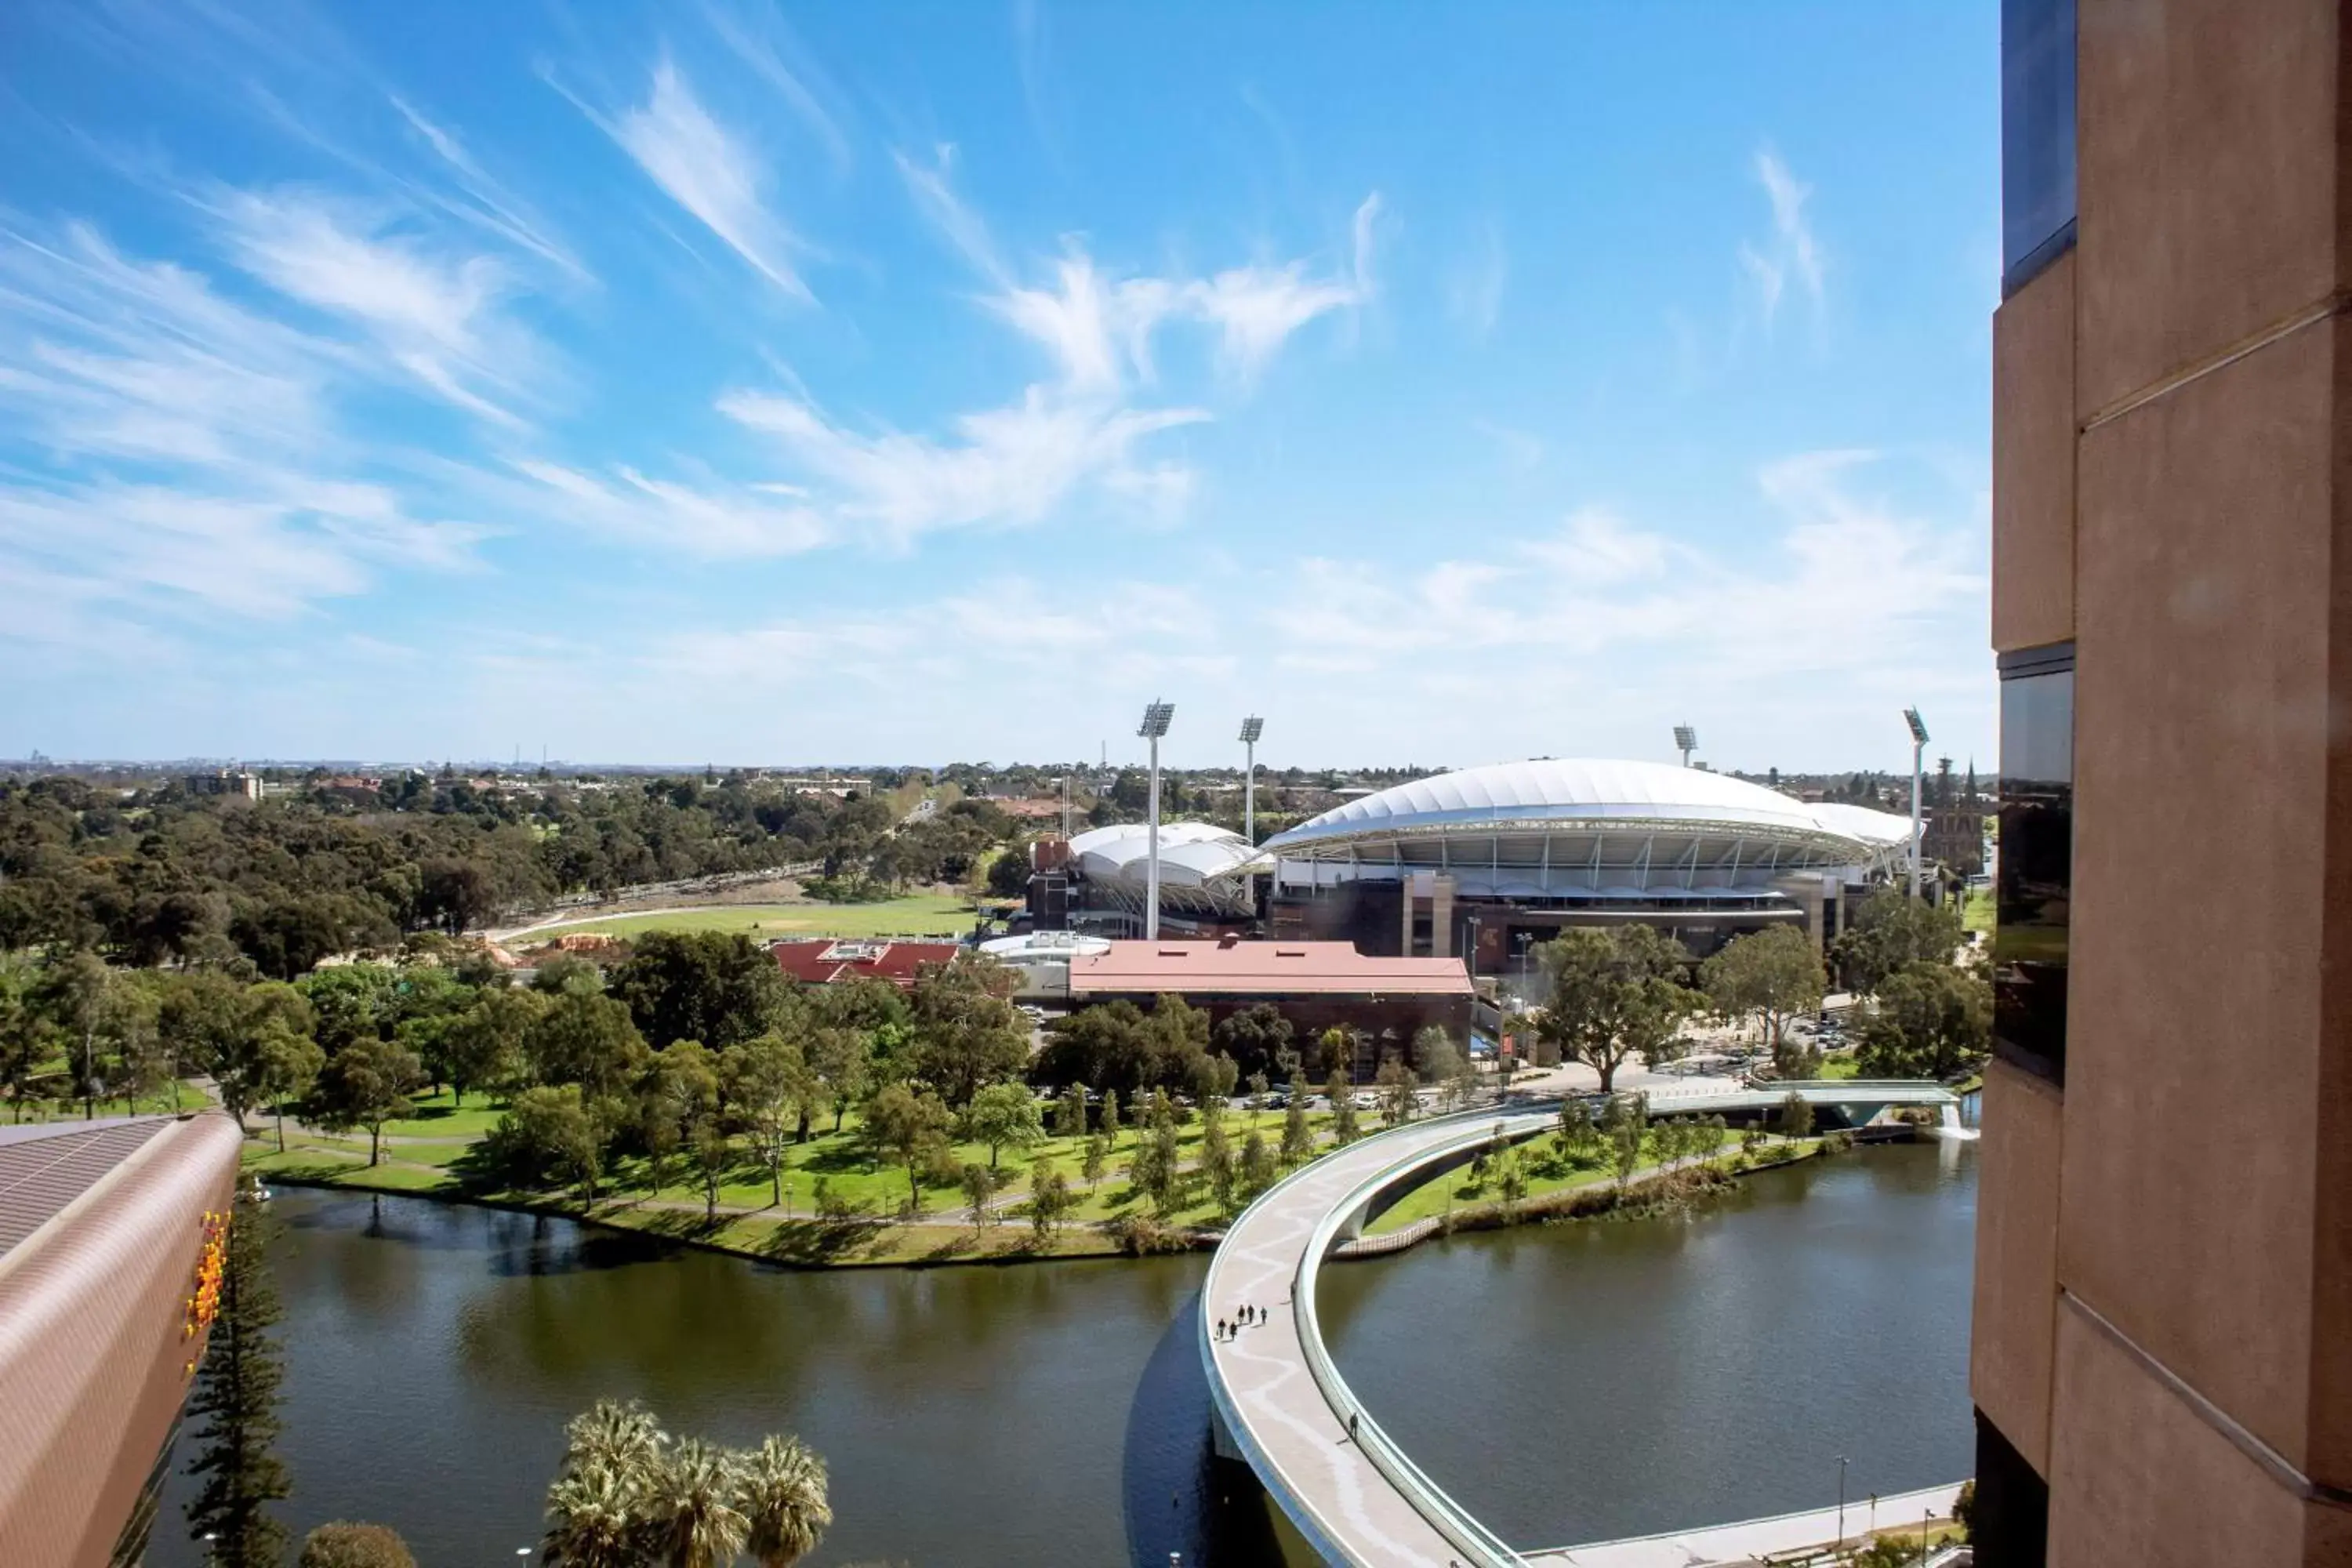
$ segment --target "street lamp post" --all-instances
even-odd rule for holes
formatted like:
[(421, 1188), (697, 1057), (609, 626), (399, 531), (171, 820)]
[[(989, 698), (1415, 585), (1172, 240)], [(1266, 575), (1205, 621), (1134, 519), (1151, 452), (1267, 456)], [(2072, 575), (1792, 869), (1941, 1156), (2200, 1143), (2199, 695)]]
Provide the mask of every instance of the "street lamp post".
[(1846, 1479), (1848, 1458), (1841, 1454), (1838, 1458), (1839, 1468), (1839, 1495), (1837, 1522), (1837, 1547), (1842, 1551), (1844, 1542), (1843, 1525), (1845, 1504)]
[(1922, 868), (1922, 796), (1924, 748), (1930, 738), (1917, 709), (1914, 707), (1903, 710), (1914, 742), (1911, 801), (1911, 836), (1908, 889), (1910, 898), (1919, 898)]
[(1257, 716), (1244, 718), (1239, 737), (1245, 746), (1244, 821), (1244, 837), (1254, 848), (1255, 844), (1254, 826), (1255, 744), (1262, 734), (1264, 720)]
[(1160, 785), (1159, 743), (1167, 732), (1174, 704), (1157, 700), (1147, 705), (1138, 734), (1148, 741), (1150, 749), (1147, 899), (1144, 936), (1147, 941), (1158, 940), (1160, 913)]

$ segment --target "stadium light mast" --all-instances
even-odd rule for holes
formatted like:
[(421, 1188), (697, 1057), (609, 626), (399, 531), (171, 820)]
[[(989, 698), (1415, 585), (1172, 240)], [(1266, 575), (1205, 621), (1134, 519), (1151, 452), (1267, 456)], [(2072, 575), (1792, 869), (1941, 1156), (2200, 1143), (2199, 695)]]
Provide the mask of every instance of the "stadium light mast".
[(1682, 755), (1682, 765), (1687, 769), (1691, 764), (1691, 758), (1697, 745), (1695, 728), (1689, 725), (1678, 725), (1674, 728), (1675, 743)]
[(1150, 752), (1148, 813), (1147, 908), (1145, 913), (1145, 941), (1156, 941), (1159, 933), (1160, 906), (1160, 785), (1159, 742), (1166, 735), (1173, 710), (1173, 703), (1156, 700), (1147, 705), (1138, 735), (1149, 741)]
[(1262, 735), (1264, 720), (1257, 716), (1244, 718), (1238, 737), (1245, 745), (1244, 837), (1254, 848), (1255, 844), (1254, 828), (1255, 744)]
[(1911, 835), (1909, 873), (1909, 896), (1915, 900), (1919, 897), (1922, 869), (1922, 797), (1924, 749), (1930, 737), (1916, 707), (1905, 709), (1904, 715), (1914, 742), (1911, 801)]

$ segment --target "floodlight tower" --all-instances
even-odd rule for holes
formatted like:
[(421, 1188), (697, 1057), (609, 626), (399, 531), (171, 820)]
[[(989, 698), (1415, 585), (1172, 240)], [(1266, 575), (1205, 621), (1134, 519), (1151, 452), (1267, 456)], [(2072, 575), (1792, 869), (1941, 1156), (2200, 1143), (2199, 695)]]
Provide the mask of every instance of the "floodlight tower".
[(1238, 737), (1245, 745), (1244, 820), (1244, 837), (1254, 847), (1255, 843), (1254, 826), (1255, 744), (1262, 734), (1264, 720), (1257, 716), (1244, 718)]
[(1916, 900), (1919, 895), (1922, 866), (1922, 796), (1924, 749), (1930, 737), (1917, 709), (1906, 708), (1904, 714), (1914, 742), (1914, 759), (1911, 798), (1911, 835), (1909, 873), (1909, 896)]
[(1148, 704), (1137, 735), (1148, 740), (1150, 747), (1147, 904), (1145, 914), (1145, 941), (1157, 941), (1160, 917), (1160, 787), (1159, 742), (1167, 733), (1174, 704), (1157, 700)]
[(1696, 747), (1696, 731), (1692, 725), (1678, 725), (1674, 728), (1675, 743), (1682, 754), (1682, 765), (1686, 768), (1690, 767), (1692, 755)]

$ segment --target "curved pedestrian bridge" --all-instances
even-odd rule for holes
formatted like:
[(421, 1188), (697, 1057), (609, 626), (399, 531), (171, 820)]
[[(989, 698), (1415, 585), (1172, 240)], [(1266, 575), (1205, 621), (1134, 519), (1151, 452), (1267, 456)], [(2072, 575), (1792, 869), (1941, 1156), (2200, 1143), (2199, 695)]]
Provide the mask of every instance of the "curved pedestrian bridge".
[[(1314, 1298), (1318, 1271), (1333, 1248), (1356, 1235), (1375, 1203), (1474, 1154), (1501, 1122), (1507, 1138), (1531, 1137), (1556, 1123), (1558, 1102), (1488, 1109), (1410, 1124), (1367, 1138), (1310, 1163), (1266, 1192), (1234, 1221), (1212, 1261), (1202, 1293), (1202, 1352), (1213, 1399), (1218, 1452), (1247, 1461), (1290, 1522), (1326, 1562), (1368, 1568), (1496, 1568), (1606, 1561), (1584, 1546), (1519, 1554), (1463, 1510), (1389, 1439), (1340, 1377), (1322, 1342)], [(1897, 1105), (1957, 1107), (1957, 1099), (1938, 1084), (1844, 1081), (1746, 1088), (1687, 1084), (1651, 1093), (1653, 1115), (1700, 1115), (1777, 1106), (1792, 1089), (1859, 1122)], [(1234, 1321), (1246, 1305), (1265, 1319), (1220, 1340), (1213, 1325)], [(1678, 1537), (1694, 1541), (1742, 1527)]]

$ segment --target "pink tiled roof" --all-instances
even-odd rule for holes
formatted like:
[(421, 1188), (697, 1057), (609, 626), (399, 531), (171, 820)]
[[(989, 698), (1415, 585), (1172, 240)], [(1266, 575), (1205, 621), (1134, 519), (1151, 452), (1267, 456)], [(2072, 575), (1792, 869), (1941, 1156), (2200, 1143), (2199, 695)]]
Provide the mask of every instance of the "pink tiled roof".
[(1205, 993), (1222, 994), (1472, 994), (1473, 987), (1461, 960), (1454, 958), (1367, 957), (1345, 942), (1285, 942), (1117, 941), (1101, 955), (1074, 958), (1071, 963), (1072, 994)]

